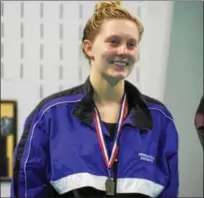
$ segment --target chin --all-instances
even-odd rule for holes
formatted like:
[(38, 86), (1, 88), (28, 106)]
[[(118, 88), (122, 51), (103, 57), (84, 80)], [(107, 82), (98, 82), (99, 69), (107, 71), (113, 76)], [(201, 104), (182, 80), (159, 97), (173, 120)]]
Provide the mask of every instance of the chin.
[(109, 81), (113, 81), (116, 82), (122, 80), (123, 80), (128, 77), (131, 72), (131, 69), (130, 68), (116, 69), (109, 68), (109, 69), (103, 72), (103, 76)]
[(126, 73), (120, 73), (116, 74), (106, 74), (107, 79), (117, 81), (124, 80), (127, 76), (128, 78), (129, 72), (128, 74)]
[(127, 76), (128, 75), (124, 75), (120, 74), (122, 75), (114, 75), (113, 78), (120, 80), (122, 80), (126, 78)]
[(130, 72), (129, 70), (124, 70), (126, 71), (115, 71), (110, 74), (110, 76), (114, 77), (112, 78), (120, 79), (120, 80), (124, 79), (129, 76)]

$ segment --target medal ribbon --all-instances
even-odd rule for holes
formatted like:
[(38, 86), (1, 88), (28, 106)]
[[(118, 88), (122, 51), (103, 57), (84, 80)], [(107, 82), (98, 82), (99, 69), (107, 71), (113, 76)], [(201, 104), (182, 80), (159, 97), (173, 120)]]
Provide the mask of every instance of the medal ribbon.
[(98, 139), (101, 149), (104, 160), (105, 163), (108, 169), (111, 169), (117, 156), (118, 152), (118, 146), (117, 144), (121, 130), (122, 123), (124, 120), (126, 114), (127, 108), (127, 102), (126, 95), (124, 95), (121, 106), (120, 111), (120, 112), (117, 125), (117, 131), (116, 136), (113, 147), (110, 158), (109, 160), (108, 153), (105, 142), (102, 130), (100, 118), (99, 113), (97, 110), (98, 109), (95, 109), (95, 113), (94, 117), (96, 126), (96, 128)]

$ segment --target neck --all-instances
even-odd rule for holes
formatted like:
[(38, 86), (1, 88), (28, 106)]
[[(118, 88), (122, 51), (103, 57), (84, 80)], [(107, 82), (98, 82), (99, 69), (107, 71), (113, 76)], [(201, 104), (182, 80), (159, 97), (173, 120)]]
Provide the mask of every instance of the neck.
[(90, 81), (94, 89), (94, 95), (93, 95), (95, 102), (100, 103), (98, 104), (111, 103), (120, 103), (124, 93), (124, 80), (120, 80), (116, 82), (116, 80), (114, 83), (114, 80), (106, 79), (101, 75), (90, 74)]

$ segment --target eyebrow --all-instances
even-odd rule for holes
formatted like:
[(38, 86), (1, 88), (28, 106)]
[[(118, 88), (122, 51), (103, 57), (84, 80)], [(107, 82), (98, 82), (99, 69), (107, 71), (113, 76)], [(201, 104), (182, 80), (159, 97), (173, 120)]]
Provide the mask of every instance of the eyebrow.
[[(105, 42), (106, 41), (112, 38), (117, 37), (123, 37), (121, 35), (113, 34), (105, 38)], [(129, 39), (137, 43), (138, 43), (138, 40), (136, 38), (130, 37), (128, 35), (128, 39)]]

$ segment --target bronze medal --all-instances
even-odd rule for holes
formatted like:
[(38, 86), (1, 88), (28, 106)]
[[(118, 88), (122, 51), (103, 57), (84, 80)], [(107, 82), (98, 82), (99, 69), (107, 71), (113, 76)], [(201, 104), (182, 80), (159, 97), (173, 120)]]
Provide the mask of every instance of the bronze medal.
[(106, 189), (106, 194), (109, 196), (114, 196), (115, 192), (115, 184), (113, 180), (114, 179), (108, 178), (106, 181), (105, 185)]

